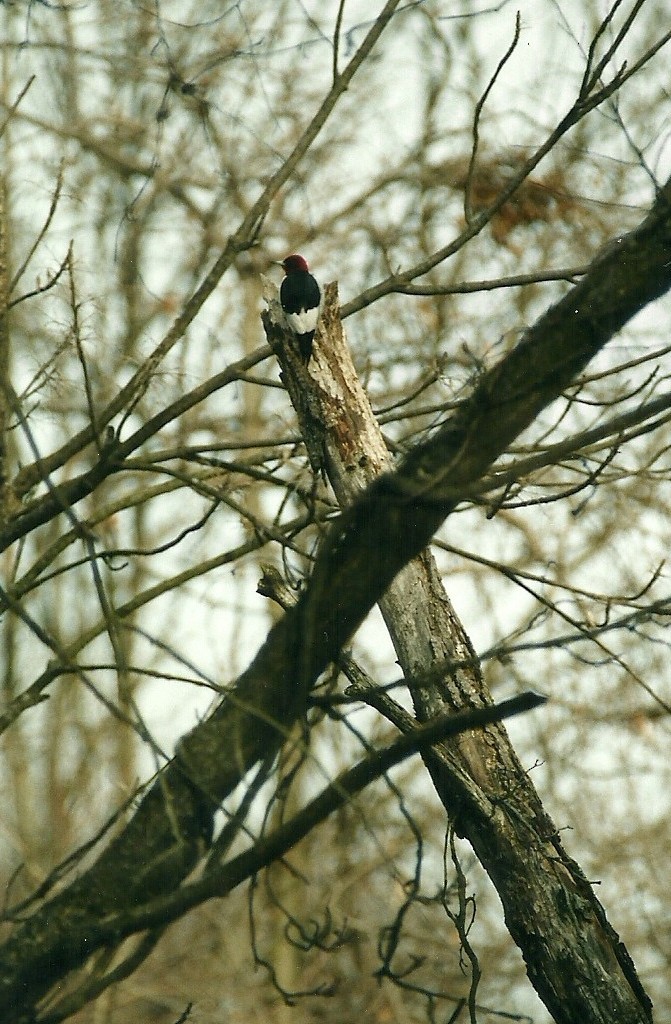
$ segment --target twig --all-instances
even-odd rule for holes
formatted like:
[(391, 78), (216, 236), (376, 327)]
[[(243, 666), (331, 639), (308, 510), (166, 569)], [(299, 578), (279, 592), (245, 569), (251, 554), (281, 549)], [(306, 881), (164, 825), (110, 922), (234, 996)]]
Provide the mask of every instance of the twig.
[(338, 62), (339, 50), (340, 34), (345, 4), (346, 0), (340, 0), (334, 31), (333, 46), (333, 85), (336, 85), (338, 77)]
[[(50, 226), (56, 211), (61, 194), (63, 183), (63, 164), (60, 165), (56, 183), (49, 210), (42, 226), (32, 245), (9, 285), (9, 294), (12, 292), (23, 275), (37, 249), (44, 238)], [(66, 259), (70, 256), (71, 245), (70, 247)]]
[(486, 87), (475, 106), (472, 131), (473, 144), (472, 145), (464, 192), (464, 214), (467, 225), (471, 220), (473, 213), (471, 205), (471, 191), (479, 141), (479, 126), (481, 114), (487, 99), (504, 67), (516, 49), (520, 37), (521, 21), (519, 10), (516, 14), (514, 35), (509, 47), (500, 60)]
[(7, 115), (0, 128), (0, 138), (2, 137), (13, 115), (16, 111), (22, 100), (31, 86), (36, 76), (32, 75), (28, 79), (22, 88), (17, 98), (14, 102), (8, 109)]

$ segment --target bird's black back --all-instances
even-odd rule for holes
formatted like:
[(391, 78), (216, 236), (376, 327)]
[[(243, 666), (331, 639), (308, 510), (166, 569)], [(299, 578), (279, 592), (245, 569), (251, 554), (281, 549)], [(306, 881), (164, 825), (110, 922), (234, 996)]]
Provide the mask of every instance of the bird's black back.
[(318, 306), (320, 301), (320, 290), (316, 280), (309, 272), (301, 271), (290, 272), (283, 280), (280, 289), (280, 301), (283, 309), (287, 314), (296, 313)]

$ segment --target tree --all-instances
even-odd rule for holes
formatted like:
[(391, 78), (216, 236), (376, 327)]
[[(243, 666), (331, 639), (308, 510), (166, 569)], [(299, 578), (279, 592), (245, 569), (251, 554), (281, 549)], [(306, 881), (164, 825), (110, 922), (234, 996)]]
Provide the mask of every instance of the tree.
[[(423, 1016), (518, 1012), (528, 995), (490, 962), (501, 940), (494, 902), (471, 861), (471, 847), (494, 884), (531, 979), (554, 1020), (650, 1020), (649, 987), (662, 1008), (667, 998), (649, 964), (669, 953), (655, 932), (654, 868), (637, 859), (642, 891), (623, 922), (609, 923), (617, 885), (630, 889), (581, 821), (576, 860), (566, 852), (557, 827), (580, 820), (561, 803), (605, 771), (629, 774), (652, 729), (664, 729), (663, 622), (669, 605), (661, 559), (667, 526), (654, 509), (664, 490), (668, 409), (659, 299), (671, 285), (671, 186), (663, 184), (665, 103), (659, 55), (668, 39), (641, 3), (615, 4), (580, 44), (567, 11), (539, 4), (529, 28), (507, 10), (460, 13), (390, 0), (370, 22), (342, 5), (310, 15), (289, 5), (181, 10), (109, 7), (5, 10), (5, 308), (2, 336), (5, 761), (12, 830), (4, 851), (8, 880), (0, 999), (5, 1019), (55, 1021), (79, 1012), (124, 1012), (122, 978), (140, 975), (172, 940), (166, 926), (214, 906), (228, 968), (211, 983), (230, 1015), (251, 1013), (235, 987), (251, 955), (228, 957), (242, 907), (210, 902), (248, 882), (252, 951), (277, 993), (290, 1003), (304, 993), (319, 1014), (327, 993), (340, 1020), (362, 1012), (347, 986), (376, 972), (389, 1005), (358, 994), (377, 1015)], [(271, 305), (262, 339), (257, 302), (268, 258), (308, 246), (315, 269), (327, 250), (353, 283), (341, 309), (331, 288), (313, 371), (301, 368)], [(539, 681), (556, 706), (523, 720), (522, 749), (544, 753), (538, 788), (557, 808), (550, 818), (500, 725), (429, 747), (399, 695), (402, 682), (435, 741), (462, 706), (495, 720), (490, 696)], [(446, 620), (426, 616), (428, 663), (413, 660), (398, 572), (418, 557), (432, 587), (450, 566), (469, 566), (474, 594), (465, 631), (447, 598), (434, 598)], [(553, 93), (506, 152), (492, 142), (528, 117), (534, 97), (521, 101), (517, 61), (544, 17), (561, 30), (567, 59), (552, 77)], [(402, 94), (418, 117), (403, 146), (361, 150), (407, 62)], [(358, 384), (340, 330), (341, 316), (359, 341), (359, 362), (391, 455), (370, 447), (374, 425), (337, 389)], [(403, 673), (401, 683), (372, 654), (381, 626), (369, 620), (350, 655), (342, 652), (379, 599)], [(381, 860), (367, 893), (356, 885), (354, 925), (332, 891), (369, 859)], [(166, 729), (161, 709), (183, 686), (202, 718)], [(614, 751), (591, 760), (574, 744), (577, 728), (615, 732)], [(262, 551), (264, 592), (288, 608), (269, 631), (252, 598)], [(604, 792), (621, 827), (643, 790)], [(184, 956), (189, 1002), (203, 1002), (199, 965)], [(480, 33), (505, 23), (509, 41), (494, 51)], [(301, 841), (294, 869), (311, 883), (291, 885), (286, 856)], [(600, 903), (588, 882), (596, 867), (610, 888)], [(643, 986), (617, 933), (627, 927), (626, 944), (645, 967)], [(186, 1018), (185, 1000), (161, 1006), (162, 1019)], [(386, 772), (408, 750), (422, 750), (402, 770)], [(385, 719), (406, 735), (390, 748)], [(612, 695), (608, 705), (597, 693), (605, 674)], [(305, 47), (321, 54), (306, 73)], [(655, 318), (631, 320), (654, 302)], [(643, 729), (640, 747), (622, 739)], [(445, 985), (445, 951), (455, 958)]]

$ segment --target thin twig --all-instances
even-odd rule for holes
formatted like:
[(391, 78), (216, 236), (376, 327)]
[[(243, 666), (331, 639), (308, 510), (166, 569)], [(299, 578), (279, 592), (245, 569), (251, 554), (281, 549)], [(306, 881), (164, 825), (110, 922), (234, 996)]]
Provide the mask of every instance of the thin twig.
[(519, 10), (516, 14), (514, 35), (509, 47), (500, 60), (485, 89), (475, 105), (472, 132), (473, 141), (464, 191), (464, 214), (467, 225), (471, 220), (473, 215), (471, 204), (471, 191), (479, 141), (479, 126), (481, 114), (487, 99), (493, 88), (500, 74), (516, 49), (520, 37), (521, 21)]
[(336, 85), (338, 77), (338, 61), (340, 36), (342, 21), (346, 0), (340, 0), (334, 31), (333, 46), (333, 85)]
[(52, 289), (56, 284), (62, 275), (69, 262), (71, 255), (71, 244), (66, 254), (58, 268), (45, 284), (23, 294), (9, 302), (7, 308), (10, 309), (19, 304), (27, 300), (43, 294)]
[(17, 98), (14, 102), (8, 109), (7, 115), (0, 128), (0, 138), (2, 137), (10, 121), (28, 90), (31, 86), (36, 76), (32, 74), (28, 79), (20, 91)]
[(26, 270), (32, 258), (40, 244), (46, 235), (55, 214), (62, 191), (63, 181), (63, 164), (61, 163), (59, 170), (57, 179), (49, 210), (42, 226), (27, 254), (14, 276), (10, 284), (9, 289), (10, 294), (14, 289)]
[(582, 98), (588, 96), (599, 80), (608, 62), (612, 59), (620, 45), (628, 34), (632, 24), (646, 0), (637, 0), (629, 14), (625, 19), (611, 44), (590, 74), (592, 64), (596, 47), (599, 40), (605, 33), (608, 27), (612, 22), (623, 0), (616, 0), (599, 27), (590, 46), (587, 63), (579, 94)]

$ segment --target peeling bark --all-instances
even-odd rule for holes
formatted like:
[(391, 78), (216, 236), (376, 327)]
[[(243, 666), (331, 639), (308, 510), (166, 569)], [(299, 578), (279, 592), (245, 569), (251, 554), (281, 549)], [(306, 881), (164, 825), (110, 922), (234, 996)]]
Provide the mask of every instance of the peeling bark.
[[(566, 854), (555, 827), (516, 755), (503, 725), (498, 723), (439, 744), (423, 755), (438, 795), (460, 836), (468, 839), (500, 895), (509, 931), (522, 953), (531, 982), (558, 1024), (609, 1024), (651, 1020), (651, 1004), (640, 983), (632, 961), (577, 863)], [(427, 548), (403, 567), (378, 602), (403, 672), (408, 680), (417, 718), (424, 722), (449, 712), (491, 705), (492, 700), (468, 637), (446, 593), (431, 552)], [(311, 402), (302, 398), (297, 410), (305, 437), (320, 436), (332, 486), (342, 507), (350, 505), (381, 473), (391, 471), (391, 461), (367, 397), (357, 377), (339, 317), (337, 285), (328, 285), (316, 354)], [(290, 356), (284, 372), (289, 378), (295, 371), (295, 360)], [(283, 356), (289, 347), (278, 346)]]

